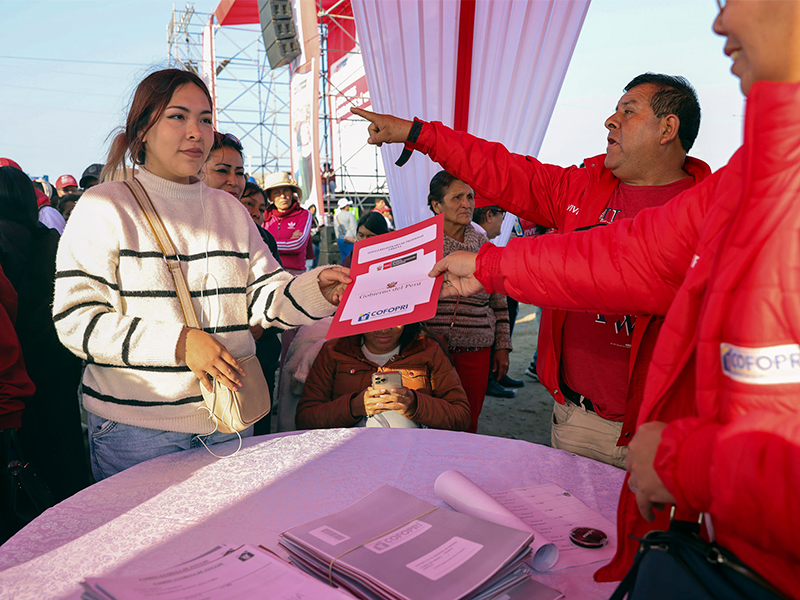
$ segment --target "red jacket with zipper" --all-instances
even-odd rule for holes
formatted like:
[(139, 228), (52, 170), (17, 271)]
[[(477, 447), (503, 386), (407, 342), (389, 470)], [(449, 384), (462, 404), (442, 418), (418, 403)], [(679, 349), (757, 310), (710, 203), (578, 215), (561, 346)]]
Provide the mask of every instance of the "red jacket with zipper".
[[(483, 140), (464, 132), (457, 132), (438, 122), (423, 123), (416, 141), (408, 145), (427, 154), (447, 171), (472, 186), (476, 193), (517, 216), (563, 233), (597, 224), (620, 182), (604, 164), (605, 154), (585, 159), (585, 168), (573, 167), (566, 168), (542, 163), (535, 158), (511, 153), (501, 144)], [(627, 446), (634, 430), (643, 394), (646, 372), (662, 319), (651, 315), (638, 316), (632, 335), (625, 417), (618, 445)], [(565, 404), (559, 386), (561, 365), (563, 328), (568, 311), (544, 309), (542, 313), (539, 332), (537, 369), (540, 381), (560, 404)], [(710, 174), (710, 169), (706, 163), (688, 156), (684, 168), (697, 183)]]
[[(313, 220), (312, 216), (308, 210), (302, 208), (296, 201), (286, 213), (281, 214), (274, 205), (270, 205), (266, 212), (263, 227), (271, 233), (275, 239), (279, 252), (282, 264), (284, 268), (304, 271), (308, 245), (311, 235)], [(295, 236), (297, 232), (301, 232), (299, 236)]]
[[(655, 461), (656, 471), (675, 499), (678, 510), (709, 514), (717, 541), (790, 596), (797, 597), (800, 589), (800, 513), (796, 509), (800, 491), (800, 209), (800, 84), (758, 82), (750, 89), (745, 118), (744, 143), (725, 167), (662, 207), (644, 211), (635, 218), (579, 234), (512, 240), (506, 249), (484, 247), (479, 254), (477, 276), (489, 292), (500, 292), (549, 306), (666, 314), (650, 365), (639, 422), (668, 421)], [(621, 577), (630, 565), (637, 545), (629, 536), (667, 527), (667, 511), (659, 513), (656, 522), (648, 525), (639, 515), (633, 494), (623, 485), (618, 512), (619, 547), (616, 558), (595, 576), (606, 581)]]

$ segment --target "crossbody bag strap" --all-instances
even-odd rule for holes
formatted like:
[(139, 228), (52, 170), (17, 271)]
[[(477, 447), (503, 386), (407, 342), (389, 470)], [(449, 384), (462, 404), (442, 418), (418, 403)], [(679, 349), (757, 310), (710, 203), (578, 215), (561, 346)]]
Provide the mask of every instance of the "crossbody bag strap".
[(135, 178), (123, 182), (128, 188), (143, 212), (157, 240), (172, 278), (183, 315), (185, 324), (192, 328), (200, 329), (200, 324), (192, 301), (190, 292), (175, 248), (162, 221), (142, 184)]

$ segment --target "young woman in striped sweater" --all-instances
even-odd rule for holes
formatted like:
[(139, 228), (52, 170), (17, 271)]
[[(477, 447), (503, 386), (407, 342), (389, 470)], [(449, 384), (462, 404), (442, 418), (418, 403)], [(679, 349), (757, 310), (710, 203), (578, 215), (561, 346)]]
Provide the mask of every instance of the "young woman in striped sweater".
[(86, 192), (73, 213), (58, 250), (54, 308), (54, 319), (62, 343), (87, 362), (82, 388), (84, 406), (88, 412), (92, 470), (97, 481), (152, 457), (200, 445), (200, 435), (208, 445), (235, 439), (237, 434), (218, 433), (204, 410), (197, 379), (210, 389), (209, 376), (231, 389), (239, 388), (243, 372), (234, 356), (247, 356), (255, 352), (249, 325), (296, 327), (332, 314), (349, 278), (342, 268), (317, 269), (294, 279), (280, 267), (263, 243), (248, 212), (224, 192), (209, 188), (197, 178), (213, 144), (212, 102), (203, 80), (188, 72), (171, 69), (153, 73), (140, 83), (134, 96), (124, 130), (113, 139), (106, 169), (119, 170), (129, 156), (138, 168), (137, 179), (142, 183), (175, 245), (203, 330), (186, 328), (174, 284), (154, 234), (127, 186), (118, 180), (102, 184)]

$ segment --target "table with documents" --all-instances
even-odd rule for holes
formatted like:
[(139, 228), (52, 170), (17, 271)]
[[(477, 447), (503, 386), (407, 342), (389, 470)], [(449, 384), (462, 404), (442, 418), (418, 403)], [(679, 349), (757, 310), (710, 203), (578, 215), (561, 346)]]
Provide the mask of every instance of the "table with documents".
[[(387, 484), (443, 510), (453, 510), (434, 492), (434, 482), (445, 470), (457, 470), (512, 510), (523, 510), (526, 499), (551, 490), (530, 491), (539, 486), (554, 485), (580, 500), (595, 517), (614, 522), (616, 503), (625, 472), (604, 464), (528, 442), (430, 429), (362, 429), (319, 430), (246, 439), (239, 455), (220, 461), (201, 448), (160, 457), (136, 466), (84, 490), (46, 512), (0, 548), (0, 599), (81, 598), (83, 580), (100, 577), (139, 577), (185, 563), (218, 546), (238, 548), (245, 544), (278, 549), (280, 534), (305, 523), (344, 510)], [(608, 598), (616, 584), (596, 584), (591, 577), (604, 561), (534, 573), (535, 580), (564, 593), (567, 599)], [(420, 562), (416, 567), (421, 570), (431, 567)]]

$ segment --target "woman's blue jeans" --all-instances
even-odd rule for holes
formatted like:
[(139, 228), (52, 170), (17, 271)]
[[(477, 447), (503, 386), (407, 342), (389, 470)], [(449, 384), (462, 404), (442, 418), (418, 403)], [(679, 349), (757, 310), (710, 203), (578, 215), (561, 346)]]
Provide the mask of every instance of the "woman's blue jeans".
[[(200, 436), (196, 434), (166, 431), (144, 428), (107, 420), (88, 412), (88, 420), (91, 466), (95, 480), (99, 481), (137, 464), (162, 455), (203, 446), (200, 437), (208, 446), (238, 439), (236, 434), (216, 432), (208, 436)], [(238, 434), (243, 438), (253, 436), (252, 426)]]

